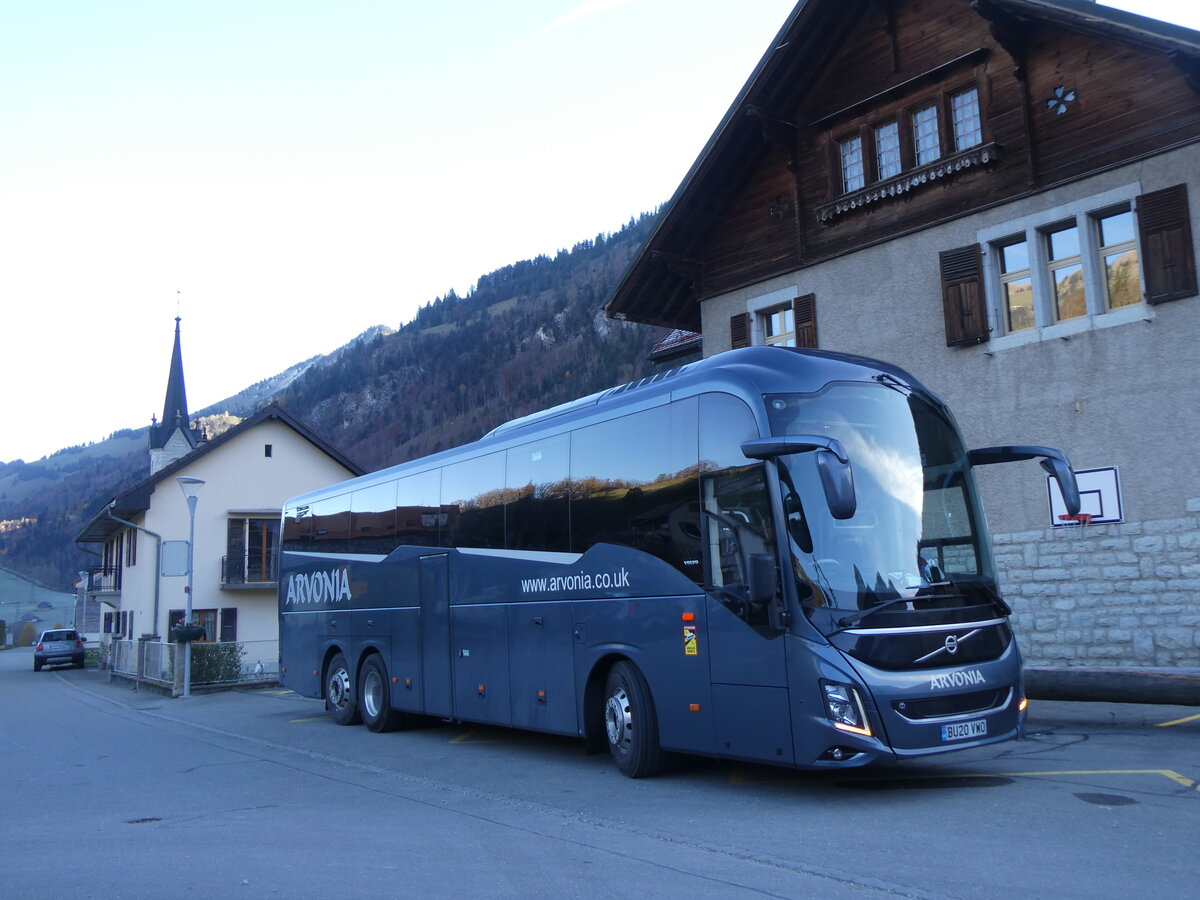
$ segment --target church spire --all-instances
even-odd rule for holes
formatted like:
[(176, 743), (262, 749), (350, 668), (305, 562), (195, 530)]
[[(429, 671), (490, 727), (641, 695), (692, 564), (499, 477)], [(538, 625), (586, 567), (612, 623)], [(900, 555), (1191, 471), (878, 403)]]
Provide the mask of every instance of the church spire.
[[(176, 315), (174, 341), (162, 417), (156, 424), (152, 422), (150, 434), (150, 449), (152, 461), (152, 472), (196, 448), (197, 440), (190, 426), (183, 370), (180, 333), (180, 317)], [(168, 442), (173, 447), (168, 451)]]

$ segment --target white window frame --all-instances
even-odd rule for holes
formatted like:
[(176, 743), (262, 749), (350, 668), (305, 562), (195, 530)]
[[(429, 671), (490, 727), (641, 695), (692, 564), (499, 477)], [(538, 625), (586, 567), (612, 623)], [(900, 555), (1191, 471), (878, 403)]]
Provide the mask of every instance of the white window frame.
[[(1135, 199), (1142, 191), (1139, 183), (1134, 183), (977, 231), (976, 239), (984, 251), (984, 279), (991, 339), (988, 346), (989, 352), (1055, 338), (1065, 338), (1096, 328), (1112, 327), (1138, 321), (1151, 321), (1155, 316), (1153, 308), (1145, 303), (1144, 249), (1137, 242)], [(1133, 209), (1141, 302), (1111, 310), (1107, 306), (1107, 281), (1100, 252), (1098, 231), (1093, 216), (1126, 203)], [(1047, 248), (1046, 233), (1072, 219), (1079, 226), (1087, 311), (1085, 315), (1060, 321), (1054, 319), (1054, 287)], [(1024, 233), (1030, 257), (1035, 327), (1008, 333), (997, 246)]]
[[(796, 298), (811, 292), (807, 290), (801, 290), (797, 285), (776, 290), (747, 299), (744, 311), (750, 314), (750, 346), (766, 346), (766, 317), (785, 306), (791, 307)], [(796, 333), (793, 329), (793, 340)]]

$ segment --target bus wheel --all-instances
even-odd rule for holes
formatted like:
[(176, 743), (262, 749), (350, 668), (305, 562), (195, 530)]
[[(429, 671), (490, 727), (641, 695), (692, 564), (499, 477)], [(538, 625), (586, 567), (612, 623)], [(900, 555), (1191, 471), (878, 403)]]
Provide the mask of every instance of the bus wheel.
[(360, 705), (363, 722), (371, 732), (381, 733), (393, 730), (400, 726), (402, 715), (390, 709), (390, 689), (385, 667), (378, 654), (373, 654), (365, 661), (360, 678)]
[(663, 767), (664, 757), (659, 743), (656, 716), (648, 687), (639, 670), (629, 661), (620, 661), (613, 666), (607, 677), (604, 722), (611, 755), (615, 765), (622, 774), (632, 778), (646, 777), (657, 773)]
[(329, 665), (325, 681), (326, 707), (334, 721), (340, 725), (354, 725), (361, 721), (358, 706), (354, 698), (353, 685), (346, 661), (343, 654), (339, 653), (334, 656)]

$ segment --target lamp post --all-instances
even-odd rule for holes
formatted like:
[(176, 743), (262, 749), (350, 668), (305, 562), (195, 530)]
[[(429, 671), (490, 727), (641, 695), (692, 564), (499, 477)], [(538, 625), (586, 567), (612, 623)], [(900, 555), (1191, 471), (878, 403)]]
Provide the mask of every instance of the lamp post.
[[(177, 476), (177, 480), (186, 499), (189, 512), (189, 533), (187, 567), (186, 607), (184, 624), (190, 627), (193, 613), (193, 581), (194, 559), (195, 513), (199, 493), (205, 482), (201, 479), (190, 476)], [(190, 696), (191, 640), (185, 642), (184, 651), (183, 684), (182, 695), (186, 697)]]

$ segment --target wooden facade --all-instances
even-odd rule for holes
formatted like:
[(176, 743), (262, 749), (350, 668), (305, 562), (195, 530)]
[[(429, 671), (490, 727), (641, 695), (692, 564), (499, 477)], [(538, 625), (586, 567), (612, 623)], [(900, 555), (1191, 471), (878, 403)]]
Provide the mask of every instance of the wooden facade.
[[(1200, 50), (1182, 28), (1179, 36), (1140, 29), (1118, 16), (1101, 19), (1085, 14), (1087, 3), (1024, 0), (805, 0), (797, 8), (669, 207), (662, 223), (609, 302), (610, 315), (699, 331), (701, 301), (750, 285), (1170, 149), (1200, 141)], [(973, 91), (978, 107), (978, 133), (969, 146), (957, 147), (952, 102)], [(914, 154), (914, 113), (935, 108), (938, 159), (923, 162)], [(843, 179), (842, 146), (856, 137), (862, 144), (862, 185), (849, 189)], [(878, 129), (892, 127), (899, 170), (882, 172), (872, 145)], [(1194, 283), (1194, 260), (1163, 265), (1191, 267)], [(948, 344), (962, 343), (948, 331)]]

